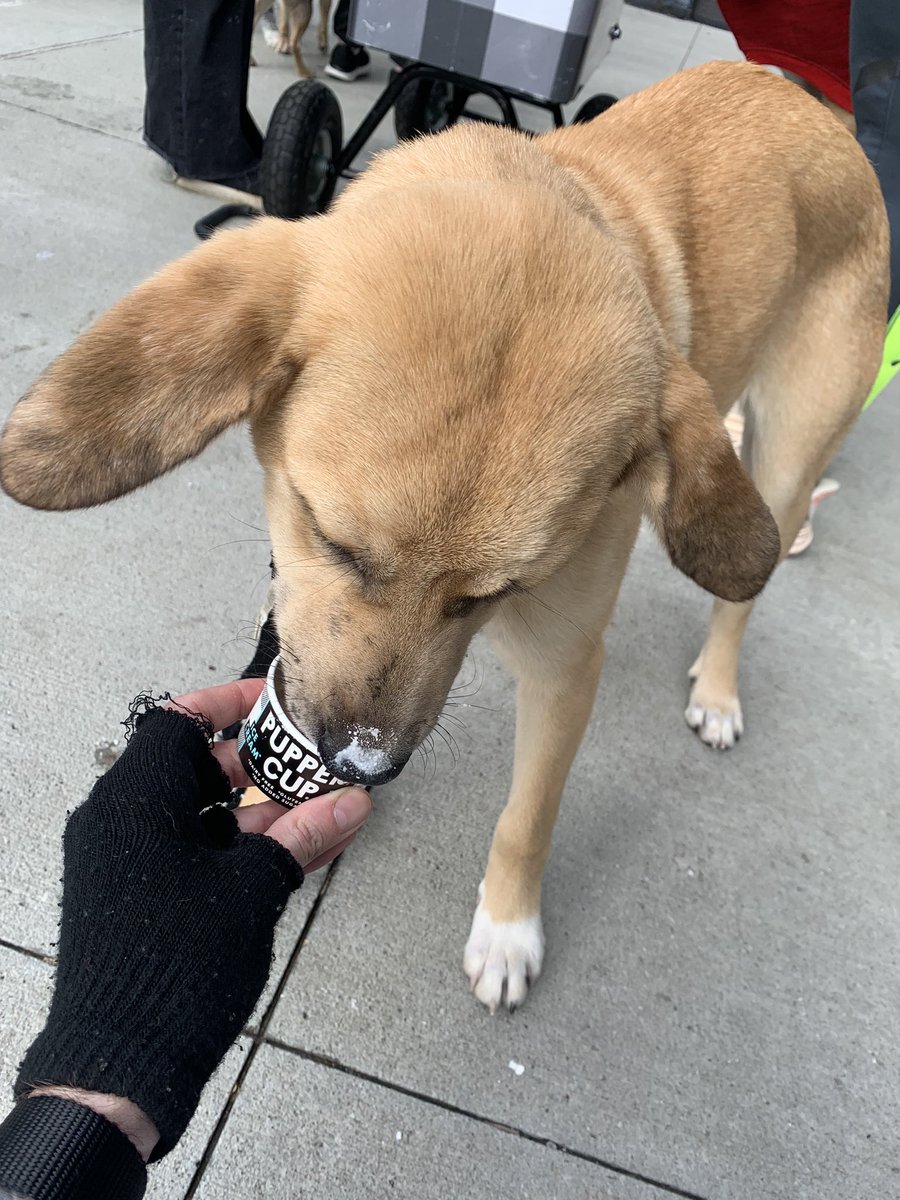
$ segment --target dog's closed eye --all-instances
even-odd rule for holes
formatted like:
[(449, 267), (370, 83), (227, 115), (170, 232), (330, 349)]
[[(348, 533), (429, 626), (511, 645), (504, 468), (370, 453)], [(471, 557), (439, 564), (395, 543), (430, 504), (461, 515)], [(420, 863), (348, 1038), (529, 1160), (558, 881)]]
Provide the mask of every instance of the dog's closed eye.
[(294, 489), (297, 498), (308, 520), (311, 532), (316, 540), (338, 564), (352, 568), (364, 583), (374, 583), (378, 582), (374, 568), (362, 550), (352, 549), (332, 539), (322, 529), (308, 500), (298, 491)]
[(351, 566), (362, 575), (366, 574), (367, 566), (364, 560), (355, 552), (346, 547), (335, 542), (326, 535), (317, 525), (313, 525), (314, 535), (326, 550), (339, 562), (347, 566)]
[(450, 618), (461, 618), (471, 615), (479, 606), (496, 603), (510, 595), (522, 590), (521, 586), (514, 581), (510, 581), (501, 588), (485, 595), (460, 597), (450, 602), (445, 609), (445, 615)]

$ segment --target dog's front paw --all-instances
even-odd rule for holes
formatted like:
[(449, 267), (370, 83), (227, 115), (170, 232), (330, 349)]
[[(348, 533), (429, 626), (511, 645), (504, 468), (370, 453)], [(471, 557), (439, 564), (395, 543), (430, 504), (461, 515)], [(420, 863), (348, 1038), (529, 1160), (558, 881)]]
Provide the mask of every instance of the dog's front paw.
[(722, 749), (731, 749), (743, 732), (743, 721), (740, 701), (736, 695), (713, 695), (698, 677), (692, 688), (689, 702), (685, 714), (686, 722), (698, 735), (703, 742), (713, 748)]
[(523, 1003), (530, 986), (540, 974), (544, 951), (544, 939), (540, 913), (514, 922), (496, 922), (490, 916), (483, 904), (483, 883), (479, 889), (479, 902), (476, 908), (469, 937), (464, 952), (464, 968), (474, 995), (494, 1014), (504, 1001), (511, 1012)]
[(290, 39), (289, 36), (276, 34), (274, 42), (272, 47), (280, 54), (287, 55), (291, 53)]

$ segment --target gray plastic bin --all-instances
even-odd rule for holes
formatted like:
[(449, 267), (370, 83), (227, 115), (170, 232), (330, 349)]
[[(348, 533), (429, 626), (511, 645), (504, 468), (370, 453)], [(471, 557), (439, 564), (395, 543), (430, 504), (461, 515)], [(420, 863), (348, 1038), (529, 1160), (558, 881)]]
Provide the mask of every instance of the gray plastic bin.
[(602, 60), (619, 31), (617, 24), (624, 0), (423, 0), (352, 0), (348, 33), (352, 40), (399, 57), (445, 69), (553, 103), (568, 103)]

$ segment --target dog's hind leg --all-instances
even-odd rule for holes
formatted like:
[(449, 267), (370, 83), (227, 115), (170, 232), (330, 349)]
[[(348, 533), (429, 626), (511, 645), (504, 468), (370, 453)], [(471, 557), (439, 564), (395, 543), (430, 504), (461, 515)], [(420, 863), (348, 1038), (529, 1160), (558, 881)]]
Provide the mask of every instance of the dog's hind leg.
[[(252, 32), (255, 32), (260, 20), (271, 5), (267, 0), (255, 0), (253, 21), (252, 26)], [(254, 56), (251, 51), (250, 58), (250, 66), (257, 66), (256, 61)]]
[[(812, 491), (861, 409), (880, 361), (884, 329), (884, 312), (878, 287), (872, 284), (878, 273), (866, 275), (856, 260), (817, 282), (793, 309), (768, 348), (746, 398), (742, 460), (778, 524), (784, 558), (806, 518)], [(685, 718), (706, 744), (719, 749), (730, 748), (743, 732), (743, 717), (738, 692), (738, 667), (741, 642), (753, 604), (714, 601), (708, 634), (702, 651), (690, 671), (692, 686)]]
[(327, 53), (331, 5), (331, 0), (320, 0), (319, 5), (319, 21), (317, 35), (317, 42), (319, 50), (323, 54)]
[(276, 51), (281, 54), (289, 54), (291, 50), (290, 26), (291, 18), (292, 0), (280, 0), (277, 11), (278, 20), (277, 31), (277, 40), (275, 46)]
[(603, 659), (603, 631), (610, 618), (640, 520), (639, 501), (624, 490), (607, 504), (602, 525), (590, 536), (578, 556), (535, 592), (516, 595), (507, 600), (490, 626), (499, 654), (517, 678), (517, 719), (514, 772), (510, 796), (497, 824), (464, 958), (464, 968), (476, 997), (493, 1012), (505, 1001), (511, 1010), (521, 1004), (541, 969), (544, 946), (540, 911), (541, 881), (565, 780), (590, 716)]
[(313, 73), (307, 67), (303, 59), (300, 47), (300, 42), (310, 23), (312, 14), (312, 0), (296, 0), (292, 7), (290, 18), (290, 48), (294, 58), (298, 75), (302, 78), (311, 78)]

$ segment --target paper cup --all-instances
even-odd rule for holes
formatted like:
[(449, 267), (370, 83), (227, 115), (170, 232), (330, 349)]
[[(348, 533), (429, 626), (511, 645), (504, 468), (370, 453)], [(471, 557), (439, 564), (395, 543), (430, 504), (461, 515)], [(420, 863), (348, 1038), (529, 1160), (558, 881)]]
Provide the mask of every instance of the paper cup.
[(284, 711), (277, 694), (276, 673), (281, 659), (278, 655), (271, 664), (265, 685), (238, 738), (238, 755), (253, 784), (268, 797), (288, 807), (293, 807), (316, 796), (351, 785), (332, 775), (324, 765), (313, 742), (293, 724)]

